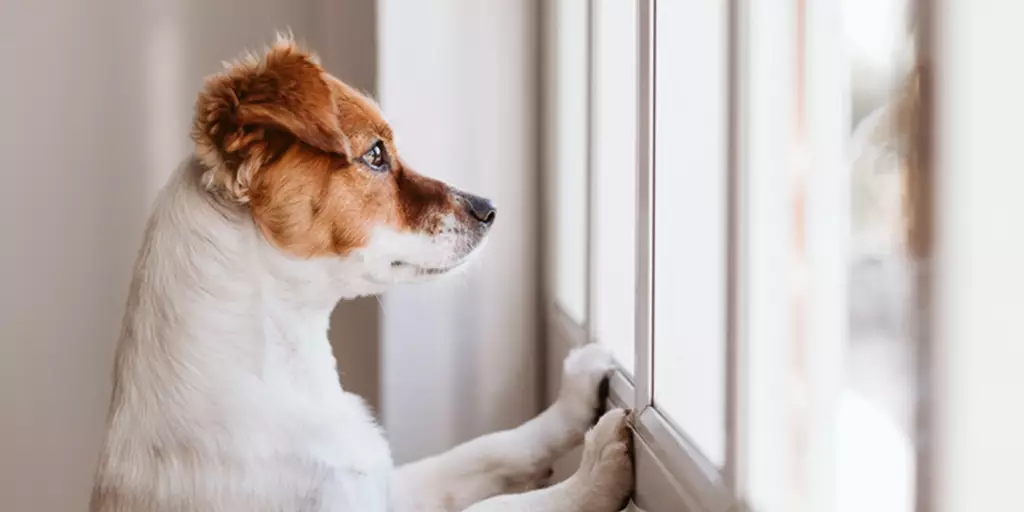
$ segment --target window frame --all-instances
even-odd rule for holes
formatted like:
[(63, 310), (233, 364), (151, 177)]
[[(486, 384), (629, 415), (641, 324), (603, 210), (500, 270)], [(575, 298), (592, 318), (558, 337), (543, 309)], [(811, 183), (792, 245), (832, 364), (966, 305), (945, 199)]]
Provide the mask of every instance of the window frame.
[[(798, 463), (810, 468), (828, 467), (834, 460), (834, 441), (828, 427), (835, 420), (828, 410), (837, 395), (839, 356), (845, 334), (845, 269), (835, 266), (846, 246), (825, 246), (819, 240), (804, 249), (805, 266), (826, 273), (830, 280), (811, 284), (812, 297), (824, 297), (824, 320), (794, 322), (799, 304), (778, 300), (780, 289), (795, 292), (801, 285), (771, 270), (791, 265), (791, 252), (799, 235), (794, 206), (795, 195), (810, 189), (817, 199), (808, 205), (808, 215), (843, 221), (849, 187), (835, 170), (793, 171), (816, 160), (832, 166), (842, 152), (835, 142), (842, 140), (848, 113), (836, 108), (835, 94), (843, 94), (842, 71), (832, 55), (842, 51), (835, 9), (827, 0), (726, 0), (727, 32), (727, 248), (725, 359), (726, 438), (724, 466), (717, 469), (653, 403), (652, 296), (654, 121), (655, 102), (654, 73), (656, 0), (639, 0), (637, 264), (634, 373), (616, 371), (609, 381), (609, 405), (636, 410), (635, 435), (637, 485), (634, 503), (644, 510), (715, 512), (763, 506), (768, 510), (794, 510), (788, 494), (795, 477), (782, 469)], [(806, 442), (824, 455), (795, 454), (788, 378), (796, 369), (791, 357), (797, 349), (792, 341), (798, 329), (828, 341), (805, 355), (813, 359), (812, 378), (827, 385), (813, 391), (809, 410), (797, 419), (819, 431)], [(594, 340), (591, 327), (594, 272), (587, 251), (587, 319), (581, 325), (564, 313), (550, 284), (545, 302), (549, 325), (547, 349), (548, 398), (553, 398), (562, 359), (571, 348)], [(592, 248), (593, 181), (591, 176), (592, 124), (592, 2), (578, 0), (587, 16), (587, 247)], [(834, 487), (815, 479), (809, 502), (826, 506), (834, 500)], [(808, 155), (792, 154), (802, 134), (807, 136)], [(817, 221), (805, 229), (818, 234), (829, 227)], [(929, 379), (928, 361), (921, 361), (920, 379)], [(926, 461), (928, 453), (919, 448), (917, 456)], [(930, 468), (918, 467), (924, 481)], [(556, 72), (548, 61), (547, 77)], [(804, 114), (813, 106), (816, 118)], [(549, 213), (558, 212), (549, 200)], [(927, 339), (918, 340), (927, 352)], [(547, 33), (558, 28), (556, 19)]]
[[(728, 461), (723, 469), (716, 468), (670, 420), (653, 406), (652, 309), (654, 114), (655, 0), (639, 0), (638, 5), (638, 143), (637, 252), (635, 316), (635, 341), (635, 358), (633, 375), (620, 368), (610, 377), (608, 405), (635, 410), (634, 440), (637, 486), (634, 496), (635, 506), (648, 511), (679, 510), (680, 505), (695, 512), (723, 512), (735, 509), (739, 502), (727, 475), (737, 465)], [(547, 308), (549, 340), (547, 351), (549, 400), (557, 389), (558, 371), (561, 361), (571, 348), (593, 341), (592, 327), (593, 309), (593, 267), (588, 249), (586, 290), (587, 318), (580, 324), (559, 305), (549, 275)], [(593, 57), (593, 4), (585, 2), (587, 25), (587, 184), (587, 246), (592, 247), (593, 236), (592, 213), (595, 206), (591, 159), (593, 143), (592, 125)], [(730, 271), (737, 260), (735, 253), (737, 180), (732, 129), (737, 87), (730, 85), (726, 107), (730, 117), (728, 140), (728, 208), (727, 217)], [(727, 332), (727, 373), (730, 377), (726, 387), (727, 455), (735, 452), (736, 430), (731, 427), (737, 395), (734, 376), (738, 375), (734, 361), (737, 329), (729, 328)], [(727, 73), (734, 73), (736, 0), (727, 4)], [(546, 41), (553, 41), (552, 32), (559, 29), (558, 9), (558, 5), (547, 7)], [(727, 318), (734, 317), (736, 307), (735, 278), (728, 277)], [(551, 75), (557, 74), (557, 64), (549, 58), (546, 67), (548, 77), (545, 94), (550, 97), (557, 84), (551, 84)], [(549, 191), (548, 205), (553, 213), (553, 193)], [(554, 156), (548, 152), (549, 166)], [(548, 120), (550, 125), (557, 126), (557, 121)]]

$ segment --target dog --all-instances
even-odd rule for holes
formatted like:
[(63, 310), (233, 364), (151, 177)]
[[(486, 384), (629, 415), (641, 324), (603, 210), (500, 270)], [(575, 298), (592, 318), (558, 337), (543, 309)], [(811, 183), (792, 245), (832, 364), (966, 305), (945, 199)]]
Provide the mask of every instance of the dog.
[[(196, 149), (171, 178), (156, 201), (137, 260), (116, 355), (110, 412), (90, 503), (91, 512), (251, 511), (573, 511), (602, 512), (620, 509), (632, 489), (632, 468), (628, 452), (630, 414), (623, 410), (607, 411), (594, 426), (601, 382), (614, 367), (607, 351), (593, 344), (576, 349), (566, 358), (559, 397), (549, 409), (517, 428), (480, 437), (440, 455), (395, 468), (386, 439), (362, 399), (343, 391), (327, 336), (328, 317), (339, 300), (381, 293), (395, 285), (432, 279), (461, 267), (479, 252), (497, 215), (491, 202), (417, 173), (401, 158), (388, 124), (373, 101), (323, 70), (315, 57), (288, 37), (280, 37), (262, 55), (250, 54), (208, 79), (197, 99), (192, 134)], [(582, 442), (585, 449), (578, 472), (562, 482), (547, 487), (553, 461)]]

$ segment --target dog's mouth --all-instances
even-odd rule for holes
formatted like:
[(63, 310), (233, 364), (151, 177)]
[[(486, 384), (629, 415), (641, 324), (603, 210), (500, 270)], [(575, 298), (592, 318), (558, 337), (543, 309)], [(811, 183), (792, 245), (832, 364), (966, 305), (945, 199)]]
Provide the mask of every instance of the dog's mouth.
[(395, 269), (402, 268), (410, 268), (415, 270), (418, 275), (439, 275), (444, 274), (456, 268), (462, 264), (462, 261), (450, 266), (444, 267), (429, 267), (418, 265), (403, 261), (396, 260), (391, 262), (391, 267)]
[[(473, 245), (438, 258), (434, 261), (430, 261), (430, 258), (424, 258), (419, 262), (414, 262), (409, 259), (391, 259), (389, 268), (399, 276), (407, 276), (411, 273), (413, 277), (429, 277), (447, 274), (464, 267), (470, 262), (483, 246), (483, 236), (473, 244)], [(399, 255), (393, 255), (391, 258), (400, 257)]]

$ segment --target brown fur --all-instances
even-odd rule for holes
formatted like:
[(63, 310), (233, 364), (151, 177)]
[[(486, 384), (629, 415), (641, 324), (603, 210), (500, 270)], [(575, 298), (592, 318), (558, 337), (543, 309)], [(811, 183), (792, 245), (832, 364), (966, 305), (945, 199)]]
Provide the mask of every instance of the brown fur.
[[(372, 227), (384, 224), (398, 230), (437, 233), (440, 219), (444, 214), (453, 213), (464, 221), (466, 214), (446, 184), (417, 174), (404, 165), (395, 146), (392, 131), (372, 101), (324, 71), (314, 57), (288, 40), (279, 40), (261, 60), (251, 56), (232, 65), (226, 72), (209, 78), (197, 101), (193, 134), (198, 154), (208, 170), (206, 181), (211, 190), (229, 201), (250, 205), (254, 220), (270, 241), (283, 250), (300, 257), (343, 255), (366, 244)], [(380, 140), (386, 146), (390, 172), (377, 172), (366, 167), (360, 158)]]

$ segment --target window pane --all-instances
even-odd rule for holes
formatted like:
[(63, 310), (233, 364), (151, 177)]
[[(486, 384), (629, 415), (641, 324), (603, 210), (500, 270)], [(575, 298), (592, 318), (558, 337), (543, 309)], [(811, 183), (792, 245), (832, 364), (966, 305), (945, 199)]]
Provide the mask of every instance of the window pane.
[(725, 441), (725, 329), (727, 242), (727, 36), (726, 2), (659, 2), (656, 17), (654, 236), (654, 405), (670, 417), (715, 465), (724, 463)]
[[(922, 177), (917, 150), (917, 96), (910, 0), (858, 0), (795, 2), (789, 10), (776, 8), (781, 1), (750, 4), (745, 67), (749, 82), (740, 85), (747, 107), (745, 153), (750, 217), (746, 219), (745, 314), (750, 328), (746, 338), (747, 472), (751, 504), (765, 512), (908, 512), (914, 509), (916, 448), (914, 433), (918, 358), (914, 327), (917, 262), (925, 253), (918, 199)], [(778, 104), (764, 93), (775, 88), (790, 94), (794, 104), (781, 111), (765, 105)], [(778, 73), (778, 61), (792, 62), (791, 73)], [(773, 56), (762, 49), (771, 47), (790, 55)], [(785, 134), (790, 132), (793, 144), (779, 143)]]
[(630, 0), (612, 0), (592, 3), (593, 15), (592, 145), (591, 164), (593, 175), (592, 242), (593, 332), (598, 341), (609, 346), (620, 364), (632, 374), (634, 363), (634, 331), (636, 219), (636, 154), (637, 4)]
[(850, 152), (851, 222), (849, 284), (849, 333), (844, 362), (844, 378), (838, 406), (837, 497), (838, 511), (908, 512), (914, 510), (915, 465), (914, 420), (917, 346), (911, 330), (915, 279), (913, 212), (912, 202), (916, 191), (906, 185), (916, 182), (916, 84), (907, 0), (843, 0), (842, 7), (845, 52), (849, 57), (851, 124)]
[(569, 0), (556, 2), (555, 22), (557, 26), (555, 41), (554, 65), (548, 69), (554, 74), (555, 89), (552, 104), (556, 110), (553, 114), (555, 121), (554, 139), (548, 150), (549, 161), (555, 168), (555, 202), (553, 206), (554, 235), (551, 241), (554, 253), (554, 291), (556, 300), (570, 318), (581, 323), (586, 321), (587, 265), (586, 259), (587, 241), (587, 149), (588, 29), (586, 0)]

